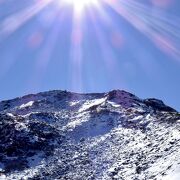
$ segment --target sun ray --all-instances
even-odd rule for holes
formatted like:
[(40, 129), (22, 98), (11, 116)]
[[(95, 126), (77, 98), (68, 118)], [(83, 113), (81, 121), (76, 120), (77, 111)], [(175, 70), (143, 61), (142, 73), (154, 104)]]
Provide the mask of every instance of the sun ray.
[[(123, 86), (125, 85), (122, 79), (119, 75), (120, 75), (120, 73), (117, 69), (118, 66), (117, 61), (122, 60), (117, 58), (115, 54), (114, 49), (112, 46), (112, 44), (109, 44), (105, 34), (98, 25), (98, 22), (96, 17), (95, 16), (95, 11), (94, 13), (93, 9), (89, 9), (90, 19), (91, 17), (91, 22), (93, 23), (93, 27), (95, 31), (95, 39), (97, 39), (97, 42), (99, 46), (100, 51), (102, 56), (102, 60), (105, 67), (106, 67), (107, 75), (108, 78), (105, 80), (107, 81), (111, 79), (111, 82), (114, 86), (115, 87), (120, 85)], [(112, 22), (104, 11), (101, 9), (102, 10), (99, 12), (103, 12), (103, 16), (106, 17), (108, 17), (108, 21), (104, 21), (110, 26), (112, 30), (117, 32), (115, 33), (121, 34), (116, 25), (112, 23)], [(118, 72), (117, 76), (119, 76), (119, 78), (118, 85), (112, 81), (112, 79), (111, 75), (113, 74), (113, 75), (117, 73)], [(120, 39), (117, 39), (116, 37), (116, 41), (119, 41)], [(121, 40), (121, 42), (118, 43), (122, 43), (122, 39)]]
[[(0, 41), (3, 40), (10, 35), (14, 33), (21, 28), (30, 20), (47, 7), (52, 11), (50, 12), (62, 14), (62, 9), (69, 11), (73, 11), (71, 35), (70, 50), (69, 57), (70, 55), (69, 71), (71, 82), (72, 90), (79, 91), (83, 91), (83, 64), (87, 60), (83, 57), (86, 57), (84, 45), (85, 35), (86, 26), (91, 21), (94, 29), (95, 43), (99, 46), (100, 52), (96, 52), (98, 55), (101, 54), (103, 63), (106, 71), (110, 74), (114, 74), (119, 60), (116, 56), (115, 52), (117, 47), (123, 45), (121, 40), (125, 37), (121, 37), (120, 27), (113, 19), (113, 15), (117, 14), (123, 18), (133, 27), (153, 43), (155, 47), (160, 49), (164, 53), (168, 54), (177, 59), (180, 55), (178, 43), (176, 42), (180, 41), (180, 26), (178, 22), (180, 21), (177, 16), (173, 16), (167, 12), (163, 15), (163, 11), (158, 8), (151, 9), (153, 8), (149, 5), (135, 0), (35, 0), (33, 5), (7, 17), (0, 24)], [(59, 30), (59, 22), (56, 17), (50, 27), (52, 31), (50, 35), (46, 37), (48, 44), (44, 44), (43, 49), (39, 56), (40, 60), (37, 61), (36, 68), (36, 74), (41, 71), (37, 85), (41, 81), (50, 62), (53, 49), (60, 33)], [(116, 33), (112, 40), (112, 45), (109, 40), (111, 33), (103, 31), (105, 30), (117, 32)], [(104, 30), (101, 26), (105, 26)], [(121, 53), (118, 50), (118, 55)], [(56, 6), (51, 6), (52, 4)]]
[(75, 9), (74, 9), (72, 25), (71, 43), (70, 52), (70, 59), (71, 61), (69, 69), (70, 69), (71, 79), (71, 86), (73, 90), (77, 90), (80, 92), (81, 92), (83, 87), (82, 82), (82, 61), (83, 51), (82, 47), (83, 39), (82, 22), (82, 17), (77, 14)]
[(30, 7), (27, 8), (21, 11), (6, 18), (0, 25), (0, 37), (5, 37), (13, 33), (23, 25), (29, 20), (32, 18), (47, 6), (51, 3), (51, 0), (46, 0), (42, 1), (38, 1)]
[[(46, 42), (41, 49), (41, 50), (37, 58), (36, 64), (35, 64), (33, 73), (32, 74), (27, 84), (27, 88), (28, 90), (32, 88), (40, 89), (41, 83), (46, 72), (51, 59), (54, 48), (56, 44), (59, 39), (62, 22), (64, 19), (64, 18), (63, 14), (58, 13), (55, 18), (54, 20), (53, 27), (52, 26), (49, 34), (47, 37)], [(58, 25), (57, 23), (58, 20)]]
[(170, 55), (172, 55), (175, 57), (179, 57), (180, 54), (176, 45), (174, 41), (175, 37), (180, 37), (180, 31), (176, 32), (175, 28), (171, 26), (176, 23), (172, 23), (173, 20), (168, 18), (163, 17), (162, 13), (161, 16), (157, 16), (157, 14), (152, 14), (150, 7), (140, 4), (142, 3), (134, 2), (133, 0), (129, 0), (125, 1), (124, 0), (120, 1), (110, 1), (106, 0), (106, 3), (115, 11), (121, 16), (125, 19), (133, 26), (147, 37), (153, 42), (154, 42), (157, 47), (165, 52)]
[(84, 12), (85, 14), (86, 9), (89, 7), (97, 7), (99, 4), (99, 0), (58, 0), (57, 2), (61, 5), (68, 6), (72, 6), (76, 15), (81, 16)]

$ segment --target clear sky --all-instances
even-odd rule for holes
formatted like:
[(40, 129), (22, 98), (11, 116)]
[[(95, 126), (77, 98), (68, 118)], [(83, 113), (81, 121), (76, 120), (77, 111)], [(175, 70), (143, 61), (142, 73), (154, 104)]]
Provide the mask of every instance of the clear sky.
[(180, 111), (180, 13), (180, 0), (27, 0), (0, 0), (0, 100), (8, 99), (27, 94), (56, 89), (73, 91), (78, 92), (105, 92), (114, 89), (123, 89), (133, 93), (142, 98), (152, 97), (161, 99), (167, 104)]

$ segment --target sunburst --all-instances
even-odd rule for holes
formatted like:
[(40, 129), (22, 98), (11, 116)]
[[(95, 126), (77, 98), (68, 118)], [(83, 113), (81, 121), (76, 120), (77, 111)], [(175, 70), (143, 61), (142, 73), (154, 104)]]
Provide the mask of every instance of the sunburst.
[(62, 5), (63, 3), (63, 5), (67, 5), (72, 6), (76, 14), (82, 14), (85, 10), (85, 9), (89, 7), (96, 6), (99, 4), (99, 0), (59, 0), (59, 1), (58, 3)]

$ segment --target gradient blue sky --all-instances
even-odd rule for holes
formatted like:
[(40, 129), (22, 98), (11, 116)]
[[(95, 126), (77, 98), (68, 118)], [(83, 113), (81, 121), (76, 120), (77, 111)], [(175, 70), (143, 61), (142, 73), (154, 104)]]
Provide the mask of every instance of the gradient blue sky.
[(123, 89), (133, 93), (142, 98), (152, 97), (161, 99), (167, 104), (180, 111), (180, 52), (180, 0), (157, 0), (153, 0), (127, 0), (124, 5), (122, 0), (113, 0), (112, 6), (102, 1), (98, 7), (91, 5), (87, 6), (80, 14), (76, 15), (70, 5), (63, 5), (55, 0), (43, 7), (41, 7), (46, 0), (0, 0), (0, 100), (8, 99), (27, 94), (56, 89), (67, 90), (78, 92), (105, 92), (114, 89)]

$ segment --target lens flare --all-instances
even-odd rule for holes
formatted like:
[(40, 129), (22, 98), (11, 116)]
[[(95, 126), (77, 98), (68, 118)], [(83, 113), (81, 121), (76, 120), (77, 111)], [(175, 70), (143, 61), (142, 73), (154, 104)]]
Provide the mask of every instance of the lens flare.
[(67, 5), (73, 6), (74, 10), (76, 13), (81, 14), (85, 9), (86, 8), (90, 6), (96, 6), (98, 4), (98, 0), (62, 0), (64, 1), (60, 1), (60, 3), (63, 3)]
[[(175, 0), (148, 0), (149, 4), (140, 0), (33, 0), (31, 3), (23, 5), (23, 8), (15, 10), (16, 6), (10, 11), (0, 11), (0, 48), (3, 47), (4, 42), (13, 39), (18, 42), (27, 42), (27, 46), (20, 46), (24, 43), (19, 43), (13, 54), (3, 51), (0, 58), (5, 60), (0, 67), (0, 79), (9, 71), (11, 66), (19, 59), (19, 54), (24, 54), (23, 50), (31, 49), (29, 51), (40, 52), (36, 54), (37, 64), (35, 64), (33, 82), (38, 73), (38, 77), (35, 84), (39, 85), (49, 65), (56, 54), (60, 56), (61, 53), (69, 58), (68, 76), (67, 78), (72, 85), (72, 90), (81, 92), (84, 85), (84, 71), (85, 63), (94, 58), (101, 59), (109, 77), (115, 74), (119, 79), (119, 74), (118, 63), (121, 56), (127, 49), (131, 52), (141, 49), (142, 59), (149, 57), (149, 49), (145, 48), (139, 43), (139, 39), (136, 39), (133, 32), (139, 32), (143, 39), (150, 41), (152, 45), (162, 53), (175, 60), (180, 61), (180, 18), (168, 10)], [(148, 72), (150, 63), (145, 60), (140, 62), (142, 67)], [(130, 63), (121, 61), (123, 66), (133, 72), (133, 69)], [(128, 41), (133, 39), (137, 46), (135, 48), (129, 45)], [(6, 7), (10, 7), (5, 5), (5, 0), (0, 0), (1, 8)], [(124, 19), (129, 26), (122, 27)], [(57, 52), (57, 44), (59, 49), (66, 52)], [(14, 45), (7, 47), (13, 49)], [(63, 38), (67, 31), (67, 37)], [(16, 33), (18, 36), (10, 36)], [(131, 32), (132, 37), (128, 37)], [(89, 65), (94, 67), (93, 63)], [(31, 85), (34, 83), (27, 83)], [(14, 3), (9, 1), (8, 3)], [(133, 31), (131, 31), (133, 26)]]

